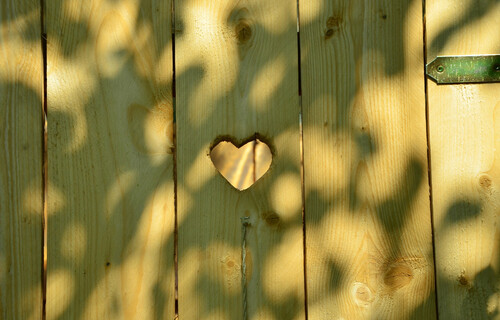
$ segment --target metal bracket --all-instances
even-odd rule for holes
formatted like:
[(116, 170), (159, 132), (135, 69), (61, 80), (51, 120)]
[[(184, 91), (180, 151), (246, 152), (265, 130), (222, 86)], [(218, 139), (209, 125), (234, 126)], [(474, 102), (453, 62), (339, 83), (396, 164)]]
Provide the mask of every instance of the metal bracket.
[(479, 83), (500, 82), (500, 55), (472, 55), (468, 56), (439, 56), (426, 66), (426, 75), (439, 84), (451, 84), (474, 83)]

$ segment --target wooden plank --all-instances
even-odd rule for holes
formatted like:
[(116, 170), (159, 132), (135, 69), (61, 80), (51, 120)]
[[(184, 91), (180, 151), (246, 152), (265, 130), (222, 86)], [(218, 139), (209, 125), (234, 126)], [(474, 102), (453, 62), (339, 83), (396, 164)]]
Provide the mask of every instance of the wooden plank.
[[(234, 0), (213, 1), (207, 0), (175, 1), (176, 23), (176, 101), (177, 127), (179, 255), (179, 317), (183, 319), (287, 319), (304, 318), (304, 296), (299, 137), (299, 112), (296, 19), (296, 1)], [(274, 153), (270, 170), (246, 191), (237, 191), (217, 171), (211, 161), (210, 148), (214, 141), (229, 139), (236, 143), (254, 138), (256, 132), (260, 141), (270, 144)], [(243, 217), (249, 217), (246, 229), (241, 226)], [(246, 166), (246, 170), (259, 172), (258, 168)], [(242, 285), (242, 274), (246, 275), (246, 285)], [(246, 258), (241, 256), (245, 246)]]
[(14, 2), (9, 1), (0, 3), (0, 95), (2, 103), (0, 107), (0, 284), (0, 319), (40, 319), (42, 312), (42, 228), (43, 202), (42, 155), (43, 73), (42, 50), (41, 43), (40, 2), (33, 0), (22, 0)]
[[(500, 211), (500, 84), (450, 85), (437, 85), (428, 79), (429, 115), (432, 168), (432, 187), (434, 203), (438, 305), (440, 319), (499, 319), (500, 255), (500, 230), (497, 222)], [(498, 30), (500, 23), (500, 5), (499, 1), (427, 0), (427, 60), (432, 61), (437, 55), (498, 54), (500, 41)]]
[(172, 84), (171, 1), (155, 0), (47, 1), (48, 60), (49, 182), (48, 207), (48, 268), (47, 319), (172, 319), (174, 315), (174, 265), (173, 261), (174, 193), (172, 145), (173, 109)]
[(407, 0), (367, 1), (329, 0), (300, 1), (300, 27), (304, 124), (304, 156), (306, 211), (306, 247), (308, 310), (310, 319), (431, 319), (436, 317), (434, 289), (432, 241), (426, 149), (426, 130), (422, 38), (422, 8), (420, 2)]

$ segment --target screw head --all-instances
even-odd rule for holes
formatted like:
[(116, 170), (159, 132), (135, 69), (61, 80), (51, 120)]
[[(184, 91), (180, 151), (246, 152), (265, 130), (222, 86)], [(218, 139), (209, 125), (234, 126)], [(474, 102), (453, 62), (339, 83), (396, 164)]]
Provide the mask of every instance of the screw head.
[(496, 65), (494, 68), (494, 69), (496, 72), (500, 72), (500, 65)]
[(440, 73), (442, 73), (444, 71), (444, 67), (441, 65), (437, 67), (437, 71)]

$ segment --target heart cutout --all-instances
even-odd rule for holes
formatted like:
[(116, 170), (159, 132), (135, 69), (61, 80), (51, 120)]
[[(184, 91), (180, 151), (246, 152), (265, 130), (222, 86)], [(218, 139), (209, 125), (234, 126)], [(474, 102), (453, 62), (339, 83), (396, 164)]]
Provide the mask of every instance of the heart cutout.
[(272, 162), (272, 152), (268, 145), (258, 139), (254, 139), (238, 147), (229, 141), (221, 141), (212, 148), (210, 155), (212, 161), (215, 167), (219, 172), (232, 186), (241, 191), (248, 189), (268, 171)]

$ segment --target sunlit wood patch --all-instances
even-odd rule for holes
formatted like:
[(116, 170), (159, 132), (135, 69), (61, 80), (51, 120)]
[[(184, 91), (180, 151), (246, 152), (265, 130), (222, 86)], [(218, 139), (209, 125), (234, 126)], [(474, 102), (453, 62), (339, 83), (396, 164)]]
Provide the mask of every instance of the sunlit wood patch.
[(232, 186), (241, 191), (249, 188), (267, 172), (272, 162), (272, 154), (268, 145), (258, 139), (256, 139), (246, 143), (239, 148), (229, 141), (221, 141), (211, 150), (210, 155), (212, 161), (215, 167), (221, 174)]

